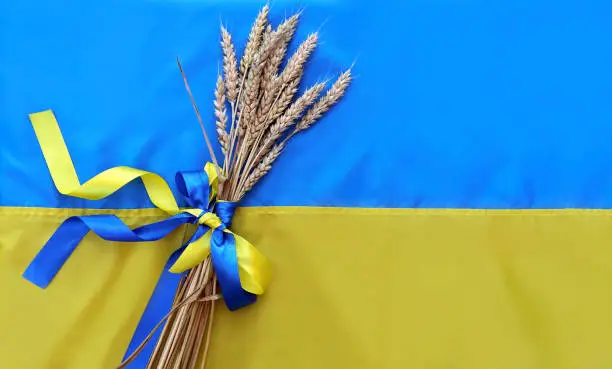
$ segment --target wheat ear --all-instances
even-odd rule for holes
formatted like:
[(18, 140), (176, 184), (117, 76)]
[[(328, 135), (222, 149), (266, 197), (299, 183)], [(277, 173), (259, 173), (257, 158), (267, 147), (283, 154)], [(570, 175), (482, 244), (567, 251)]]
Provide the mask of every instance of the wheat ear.
[(318, 35), (313, 33), (299, 46), (296, 52), (292, 55), (280, 76), (276, 77), (280, 87), (280, 92), (276, 98), (278, 101), (270, 108), (268, 122), (273, 122), (285, 111), (295, 95), (300, 82), (305, 64), (317, 45)]
[(282, 35), (279, 43), (272, 53), (264, 71), (264, 78), (270, 80), (277, 74), (280, 66), (286, 54), (288, 46), (294, 36), (301, 13), (297, 13), (289, 18), (278, 26), (276, 32)]
[[(263, 136), (259, 136), (250, 153), (247, 161), (245, 165), (244, 173), (249, 173), (253, 165), (261, 160), (263, 156), (267, 154), (270, 148), (303, 112), (308, 107), (315, 101), (325, 86), (325, 82), (313, 86), (304, 92), (279, 118), (275, 123), (271, 125), (263, 137), (263, 141), (260, 146), (260, 142)], [(244, 183), (252, 178), (245, 175), (239, 180)], [(237, 188), (240, 188), (240, 182)]]
[(324, 96), (319, 99), (304, 115), (300, 121), (296, 125), (294, 133), (302, 131), (308, 128), (322, 116), (327, 111), (335, 104), (339, 101), (346, 91), (352, 79), (351, 70), (349, 69), (340, 75), (340, 76), (329, 89)]
[(313, 104), (325, 87), (326, 83), (322, 82), (314, 85), (303, 93), (300, 97), (293, 102), (290, 106), (270, 127), (264, 138), (262, 146), (258, 155), (255, 160), (256, 163), (267, 151), (300, 116), (304, 111), (307, 108)]
[(281, 87), (282, 81), (276, 77), (279, 67), (285, 57), (288, 45), (294, 35), (298, 22), (299, 14), (295, 14), (280, 25), (275, 32), (280, 34), (280, 39), (277, 45), (272, 51), (263, 71), (261, 88), (262, 92), (262, 97), (259, 106), (258, 114), (259, 124), (264, 124), (269, 111), (278, 95), (278, 92)]
[(264, 36), (271, 27), (268, 23), (269, 6), (266, 4), (259, 12), (252, 26), (244, 53), (241, 59), (239, 69), (240, 72), (238, 78), (240, 82), (238, 89), (237, 101), (232, 107), (230, 134), (230, 142), (229, 149), (223, 170), (228, 176), (236, 154), (235, 148), (236, 148), (238, 139), (243, 131), (238, 124), (239, 105), (245, 85), (247, 74), (251, 64), (257, 52), (258, 52)]
[[(281, 32), (273, 31), (265, 38), (260, 49), (256, 54), (251, 65), (245, 85), (245, 91), (241, 114), (247, 113), (241, 125), (246, 131), (249, 131), (251, 141), (256, 137), (258, 132), (263, 128), (263, 122), (259, 120), (258, 111), (261, 104), (262, 96), (268, 87), (263, 80), (265, 70), (271, 56), (282, 41), (286, 31)], [(250, 141), (247, 140), (247, 146)]]
[(284, 142), (276, 145), (264, 156), (262, 160), (253, 171), (252, 173), (248, 174), (247, 179), (244, 184), (241, 190), (237, 199), (239, 199), (255, 185), (271, 168), (272, 163), (275, 161), (282, 151), (284, 147)]
[[(238, 142), (237, 157), (232, 169), (231, 175), (237, 178), (239, 177), (250, 149), (264, 127), (259, 123), (257, 117), (257, 110), (259, 101), (260, 91), (261, 73), (273, 48), (277, 45), (280, 38), (280, 34), (272, 32), (269, 38), (265, 41), (256, 55), (249, 70), (249, 74), (245, 83), (245, 88), (243, 97), (241, 101), (241, 107), (239, 121), (237, 127), (245, 132), (244, 137)], [(235, 191), (239, 181), (234, 181), (234, 185), (231, 191)]]
[(303, 69), (304, 65), (315, 48), (317, 44), (318, 40), (318, 35), (316, 32), (309, 35), (305, 41), (299, 46), (297, 51), (293, 54), (287, 63), (286, 67), (280, 76), (285, 84), (297, 77)]
[(240, 74), (244, 76), (246, 74), (249, 67), (261, 45), (262, 40), (268, 21), (269, 6), (266, 4), (260, 11), (251, 29), (245, 50), (242, 58), (240, 62)]
[(228, 151), (229, 147), (229, 135), (227, 131), (227, 117), (226, 106), (225, 87), (223, 79), (219, 74), (217, 81), (215, 91), (215, 98), (214, 102), (216, 121), (216, 129), (218, 136), (218, 140), (220, 144), (223, 155), (227, 156)]
[[(318, 37), (317, 33), (313, 33), (299, 46), (297, 51), (290, 58), (285, 69), (275, 82), (280, 84), (281, 88), (276, 97), (268, 113), (261, 121), (258, 116), (254, 116), (251, 109), (250, 121), (251, 125), (250, 134), (246, 142), (245, 149), (241, 150), (241, 154), (247, 151), (251, 147), (257, 148), (264, 133), (269, 124), (277, 119), (288, 107), (296, 93), (302, 76), (305, 64), (315, 48), (317, 44)], [(246, 158), (246, 164), (244, 164), (245, 177), (254, 163), (254, 158), (258, 156), (258, 150), (254, 149), (249, 152)], [(270, 38), (270, 42), (274, 42), (276, 46), (281, 41), (282, 33), (273, 32)], [(243, 168), (244, 158), (237, 160), (238, 165), (237, 172), (237, 176)], [(236, 182), (233, 191), (236, 191), (247, 178), (242, 178), (241, 182)]]
[(234, 46), (231, 39), (231, 36), (227, 30), (221, 25), (221, 34), (222, 36), (221, 43), (223, 54), (223, 67), (225, 79), (226, 91), (228, 101), (233, 105), (236, 101), (238, 93), (238, 75), (236, 55)]

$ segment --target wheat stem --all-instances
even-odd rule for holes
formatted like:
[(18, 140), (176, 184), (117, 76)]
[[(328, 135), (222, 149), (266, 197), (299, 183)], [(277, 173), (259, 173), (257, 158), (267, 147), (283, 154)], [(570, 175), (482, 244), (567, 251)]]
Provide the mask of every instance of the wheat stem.
[(180, 62), (179, 58), (177, 56), (177, 63), (183, 78), (186, 89), (189, 95), (204, 137), (211, 159), (212, 159), (219, 177), (222, 177), (219, 165), (210, 141), (206, 132), (200, 113), (190, 88), (184, 71)]

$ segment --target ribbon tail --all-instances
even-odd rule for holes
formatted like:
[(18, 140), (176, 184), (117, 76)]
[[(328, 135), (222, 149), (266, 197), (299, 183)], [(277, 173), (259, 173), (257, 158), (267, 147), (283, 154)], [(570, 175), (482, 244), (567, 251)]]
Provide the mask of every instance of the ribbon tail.
[(241, 283), (243, 289), (254, 294), (259, 295), (263, 294), (270, 282), (271, 278), (271, 267), (268, 259), (253, 246), (250, 242), (238, 235), (234, 234), (240, 279)]
[(68, 259), (81, 241), (90, 230), (105, 240), (124, 242), (136, 242), (153, 241), (161, 239), (183, 224), (192, 222), (194, 218), (191, 214), (181, 213), (164, 220), (137, 228), (132, 230), (119, 218), (113, 215), (107, 215), (77, 216), (69, 218), (63, 222), (31, 262), (22, 277), (42, 288), (46, 288)]
[(210, 245), (213, 264), (224, 300), (229, 310), (233, 311), (256, 302), (257, 296), (243, 289), (240, 279), (237, 255), (236, 250), (236, 240), (233, 233), (221, 231), (217, 229), (213, 231)]
[(163, 178), (156, 174), (129, 167), (114, 167), (96, 175), (84, 184), (80, 183), (57, 121), (52, 111), (48, 110), (29, 115), (30, 119), (53, 181), (59, 192), (65, 195), (93, 200), (105, 198), (137, 178), (141, 178), (151, 201), (159, 208), (172, 215), (176, 214), (180, 211), (170, 188)]
[(91, 229), (77, 217), (71, 217), (63, 222), (31, 262), (23, 274), (23, 277), (32, 283), (42, 288), (46, 288), (73, 252), (80, 242)]
[(170, 268), (170, 272), (175, 273), (181, 273), (189, 269), (190, 269), (204, 261), (210, 253), (210, 240), (212, 231), (206, 227), (200, 226), (189, 241), (183, 252), (173, 264)]

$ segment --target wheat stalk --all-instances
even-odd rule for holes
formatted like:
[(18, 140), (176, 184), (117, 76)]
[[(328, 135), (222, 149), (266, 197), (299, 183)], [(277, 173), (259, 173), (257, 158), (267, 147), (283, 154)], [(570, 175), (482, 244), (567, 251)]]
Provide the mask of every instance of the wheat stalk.
[[(296, 134), (309, 128), (343, 96), (351, 81), (351, 70), (342, 73), (325, 94), (321, 96), (325, 86), (324, 82), (315, 84), (295, 99), (306, 63), (316, 46), (319, 37), (316, 33), (309, 35), (289, 59), (284, 70), (278, 72), (297, 27), (299, 14), (293, 15), (274, 30), (267, 20), (269, 10), (267, 5), (262, 8), (253, 24), (243, 55), (238, 64), (230, 33), (222, 25), (221, 30), (221, 46), (223, 53), (223, 77), (219, 74), (215, 88), (214, 109), (218, 139), (224, 158), (222, 182), (218, 196), (219, 200), (238, 201), (260, 180), (269, 172), (291, 138)], [(204, 368), (209, 347), (216, 300), (216, 278), (210, 257), (192, 269), (179, 285), (172, 308), (148, 365), (152, 369), (189, 369)], [(205, 130), (185, 78), (185, 83), (205, 135)], [(231, 121), (228, 133), (228, 122), (227, 101), (230, 105)], [(215, 163), (214, 153), (206, 136), (206, 141)], [(292, 127), (292, 132), (285, 134)]]

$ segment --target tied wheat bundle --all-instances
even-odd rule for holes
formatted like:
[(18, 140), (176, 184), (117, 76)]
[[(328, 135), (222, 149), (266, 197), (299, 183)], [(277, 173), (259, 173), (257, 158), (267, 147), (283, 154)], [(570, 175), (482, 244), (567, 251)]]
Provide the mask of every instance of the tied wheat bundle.
[[(200, 115), (181, 66), (181, 71), (206, 140), (207, 146), (220, 178), (218, 199), (237, 203), (266, 174), (292, 137), (309, 128), (343, 96), (351, 81), (351, 70), (344, 71), (325, 92), (326, 82), (318, 83), (308, 88), (296, 98), (306, 63), (316, 47), (318, 39), (317, 33), (310, 34), (300, 45), (281, 70), (289, 45), (294, 36), (300, 15), (296, 14), (287, 19), (274, 30), (268, 19), (269, 8), (266, 4), (260, 11), (251, 29), (243, 55), (239, 63), (230, 33), (222, 25), (221, 30), (221, 46), (223, 53), (223, 74), (217, 77), (214, 95), (214, 114), (216, 118), (216, 130), (223, 157), (222, 164), (216, 159)], [(216, 300), (221, 299), (218, 289), (210, 255), (205, 261), (193, 268), (181, 282), (175, 296), (172, 309), (166, 317), (167, 321), (148, 363), (148, 368), (163, 369), (175, 368), (188, 369), (205, 367), (209, 347)], [(141, 345), (119, 368), (125, 367), (137, 355), (146, 342)]]

